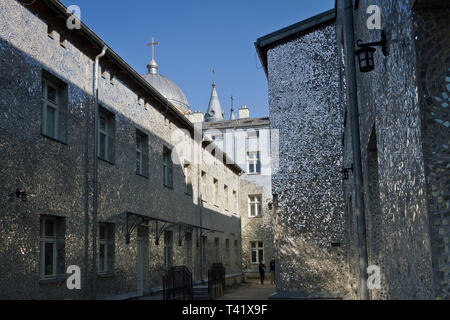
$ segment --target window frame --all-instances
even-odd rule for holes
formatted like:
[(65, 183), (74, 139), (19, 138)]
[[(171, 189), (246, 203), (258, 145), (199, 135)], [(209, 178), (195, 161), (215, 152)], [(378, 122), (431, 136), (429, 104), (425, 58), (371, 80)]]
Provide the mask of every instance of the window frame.
[[(52, 81), (43, 76), (41, 80), (42, 89), (41, 96), (42, 117), (43, 116), (42, 122), (43, 130), (42, 129), (43, 135), (56, 141), (60, 141), (59, 132), (59, 121), (60, 123), (59, 115), (61, 106), (60, 105), (60, 89), (58, 85)], [(54, 130), (53, 134), (48, 134), (48, 109), (49, 105), (54, 111), (55, 116), (54, 125)], [(55, 91), (55, 102), (48, 100), (48, 88), (50, 85)]]
[[(262, 211), (263, 213), (262, 206), (262, 195), (258, 194), (251, 194), (253, 195), (248, 195), (248, 217), (251, 218), (257, 218), (262, 216)], [(255, 215), (252, 215), (251, 212), (252, 212), (251, 209), (252, 205), (255, 205)], [(254, 199), (252, 202), (251, 198), (255, 198)], [(260, 210), (257, 209), (259, 208)]]
[[(97, 271), (98, 275), (107, 275), (114, 274), (115, 252), (115, 233), (113, 224), (103, 223), (98, 223), (98, 260)], [(100, 251), (103, 244), (104, 246), (104, 268), (105, 269), (101, 270), (100, 265), (101, 260), (100, 259)], [(110, 245), (112, 245), (112, 270), (109, 269), (109, 262), (108, 258), (109, 248)], [(105, 228), (105, 237), (103, 240), (101, 237), (101, 227)]]
[(183, 166), (184, 179), (185, 183), (185, 193), (186, 195), (193, 196), (192, 174), (192, 167), (190, 163), (188, 162), (186, 162)]
[(173, 150), (169, 149), (170, 148), (164, 146), (163, 149), (163, 182), (164, 186), (173, 189), (173, 167), (172, 154)]
[[(62, 241), (65, 251), (65, 223), (64, 218), (60, 217), (47, 216), (41, 215), (40, 218), (40, 264), (39, 276), (41, 281), (52, 280), (56, 280), (59, 278), (64, 276), (64, 273), (58, 273), (58, 242)], [(48, 243), (52, 243), (52, 274), (46, 276), (45, 265), (45, 260), (46, 246)], [(53, 230), (52, 236), (46, 236), (46, 221), (53, 221)], [(64, 236), (58, 235), (58, 223), (64, 223)], [(65, 253), (63, 259), (65, 265)]]
[[(260, 151), (252, 151), (247, 153), (247, 174), (250, 175), (260, 175), (261, 173), (261, 156)], [(254, 170), (252, 171), (250, 170), (250, 166), (253, 165)], [(258, 169), (258, 165), (259, 167), (259, 172)]]
[[(259, 261), (264, 261), (265, 253), (265, 249), (264, 242), (262, 241), (250, 241), (250, 260), (251, 264), (258, 264), (261, 262)], [(256, 261), (257, 262), (253, 261), (253, 254), (254, 250), (256, 253)], [(263, 259), (261, 259), (260, 255), (260, 251), (262, 251)], [(255, 247), (252, 246), (252, 244), (255, 244)], [(262, 244), (262, 246), (259, 246), (259, 244)]]

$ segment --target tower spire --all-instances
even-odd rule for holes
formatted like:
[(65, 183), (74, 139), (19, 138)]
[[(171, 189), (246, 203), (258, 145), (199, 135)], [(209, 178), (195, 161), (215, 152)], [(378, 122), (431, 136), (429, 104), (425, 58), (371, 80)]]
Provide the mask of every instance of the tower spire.
[(155, 42), (154, 37), (152, 37), (152, 42), (147, 44), (147, 46), (152, 46), (152, 59), (147, 66), (149, 73), (156, 74), (157, 74), (158, 70), (159, 67), (154, 58), (154, 47), (155, 45), (159, 45), (159, 42)]
[(212, 91), (211, 95), (208, 109), (205, 116), (205, 121), (208, 122), (212, 122), (223, 121), (224, 119), (224, 114), (222, 111), (221, 107), (216, 88), (215, 77), (215, 69), (213, 68), (212, 70), (213, 74), (213, 78)]

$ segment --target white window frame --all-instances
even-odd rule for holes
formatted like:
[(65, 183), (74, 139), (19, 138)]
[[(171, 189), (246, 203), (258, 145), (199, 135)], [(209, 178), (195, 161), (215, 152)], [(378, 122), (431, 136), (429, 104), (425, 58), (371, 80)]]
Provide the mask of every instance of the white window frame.
[[(260, 260), (264, 260), (265, 255), (264, 242), (262, 241), (250, 241), (250, 260), (251, 264), (259, 264), (260, 262)], [(253, 261), (253, 252), (256, 251), (256, 260), (258, 261)], [(263, 259), (261, 259), (259, 252), (261, 249), (263, 254)], [(256, 244), (254, 248), (252, 245), (254, 243)], [(259, 244), (262, 243), (262, 245), (260, 248)]]
[(229, 189), (227, 185), (224, 185), (224, 209), (227, 211), (229, 211), (229, 197), (228, 192), (229, 194)]
[[(163, 152), (163, 172), (164, 184), (166, 187), (173, 188), (173, 173), (172, 152), (173, 152), (171, 149), (164, 147)], [(169, 179), (169, 174), (171, 175), (171, 179)]]
[[(108, 224), (104, 223), (99, 223), (98, 227), (99, 229), (99, 233), (98, 237), (99, 241), (98, 254), (98, 274), (108, 274), (113, 273), (114, 270), (109, 270), (108, 267), (108, 248), (112, 243), (114, 249), (114, 246), (114, 240), (108, 239), (109, 237), (108, 228)], [(100, 265), (100, 249), (103, 244), (104, 246), (104, 268), (105, 269), (101, 270)], [(103, 240), (100, 236), (101, 233), (100, 230), (101, 227), (105, 228), (105, 237)], [(114, 250), (113, 248), (113, 260), (114, 258)]]
[[(251, 175), (256, 175), (261, 174), (261, 156), (259, 151), (254, 151), (252, 152), (248, 152), (247, 155), (247, 173)], [(254, 167), (254, 171), (252, 171), (250, 170), (250, 166), (252, 163)], [(258, 164), (259, 162), (259, 171), (257, 170)]]
[[(43, 131), (44, 135), (57, 140), (59, 139), (59, 113), (60, 103), (59, 92), (59, 88), (56, 84), (44, 78), (42, 80), (42, 90), (41, 101), (43, 112)], [(55, 110), (55, 114), (54, 133), (49, 135), (48, 130), (48, 109), (49, 107)], [(48, 100), (48, 87), (52, 87), (55, 91), (55, 102)]]
[(207, 173), (204, 171), (202, 171), (201, 176), (201, 181), (202, 187), (201, 185), (202, 191), (201, 197), (203, 202), (207, 202)]
[(186, 194), (191, 196), (193, 195), (192, 176), (192, 167), (190, 163), (185, 163), (183, 169), (185, 181), (185, 192)]
[(214, 204), (217, 206), (219, 206), (219, 183), (218, 179), (213, 178), (214, 192)]
[[(262, 195), (248, 195), (248, 214), (249, 218), (253, 218), (260, 217), (262, 214)], [(255, 215), (252, 215), (251, 212), (252, 211), (251, 208), (253, 204), (255, 207)], [(260, 213), (258, 209), (258, 205), (259, 203), (259, 208), (261, 208), (261, 212)]]
[[(144, 150), (143, 145), (145, 138), (143, 135), (138, 132), (136, 132), (136, 170), (137, 174), (142, 175), (143, 175), (143, 156)], [(138, 168), (138, 164), (139, 162), (139, 166)]]
[[(41, 246), (40, 255), (40, 273), (41, 279), (55, 279), (57, 275), (56, 269), (57, 267), (57, 244), (56, 225), (57, 223), (56, 218), (48, 217), (42, 217), (41, 222), (42, 226), (41, 227), (42, 233), (40, 236), (40, 242)], [(53, 272), (50, 276), (45, 274), (45, 248), (47, 243), (51, 243), (53, 246), (53, 255), (52, 268)], [(53, 236), (46, 236), (46, 221), (53, 221)]]
[[(98, 135), (98, 144), (99, 148), (98, 153), (99, 151), (98, 157), (105, 160), (110, 160), (112, 159), (108, 159), (108, 154), (109, 150), (108, 147), (109, 135), (110, 117), (104, 113), (100, 112), (99, 115), (98, 122), (99, 120), (98, 127), (99, 132)], [(101, 156), (101, 146), (102, 148), (101, 141), (101, 137), (102, 133), (105, 137), (104, 153), (104, 157)], [(102, 130), (101, 125), (101, 119), (104, 118), (105, 120), (105, 128), (106, 129)]]

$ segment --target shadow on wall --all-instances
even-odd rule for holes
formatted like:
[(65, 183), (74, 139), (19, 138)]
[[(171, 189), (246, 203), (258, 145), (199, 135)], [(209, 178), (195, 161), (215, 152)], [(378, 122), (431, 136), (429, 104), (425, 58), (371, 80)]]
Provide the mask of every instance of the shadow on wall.
[[(25, 186), (29, 196), (27, 202), (20, 202), (13, 196), (3, 198), (0, 202), (0, 223), (2, 231), (0, 238), (1, 283), (0, 288), (0, 298), (43, 298), (47, 299), (78, 298), (85, 294), (75, 291), (68, 292), (64, 281), (45, 285), (39, 284), (40, 256), (40, 215), (65, 216), (65, 266), (79, 265), (85, 273), (84, 254), (86, 248), (89, 258), (89, 273), (92, 266), (92, 251), (90, 243), (84, 240), (92, 241), (91, 222), (85, 220), (84, 208), (85, 202), (84, 156), (86, 109), (80, 105), (91, 105), (89, 117), (90, 137), (93, 133), (93, 114), (92, 99), (89, 94), (58, 74), (51, 72), (67, 85), (70, 98), (68, 104), (68, 143), (64, 144), (50, 140), (41, 134), (41, 73), (45, 65), (0, 38), (0, 56), (9, 63), (1, 65), (2, 74), (15, 75), (16, 82), (5, 78), (0, 78), (0, 160), (1, 194), (10, 194), (20, 186)], [(136, 290), (136, 231), (129, 246), (125, 245), (126, 226), (123, 214), (128, 211), (160, 218), (171, 216), (174, 221), (199, 225), (198, 208), (193, 198), (184, 194), (185, 186), (183, 168), (179, 165), (173, 166), (174, 189), (169, 190), (163, 185), (162, 149), (168, 143), (152, 132), (146, 130), (107, 103), (102, 103), (102, 107), (114, 111), (117, 124), (116, 138), (117, 150), (125, 151), (117, 155), (114, 164), (99, 160), (99, 193), (98, 222), (116, 222), (116, 268), (114, 277), (98, 281), (99, 285), (105, 282), (105, 287), (98, 290), (102, 295), (124, 293)], [(148, 179), (136, 175), (135, 149), (136, 137), (136, 128), (148, 135), (150, 144), (149, 159), (151, 165)], [(240, 218), (226, 216), (216, 211), (203, 209), (205, 227), (222, 230), (221, 226), (228, 226), (229, 230), (240, 230)], [(161, 252), (154, 255), (150, 250), (151, 271), (161, 274), (163, 263), (154, 261), (161, 259)], [(93, 142), (89, 140), (89, 186), (92, 187), (92, 158)], [(154, 276), (150, 278), (150, 286), (156, 286), (161, 280)], [(89, 189), (89, 207), (92, 203), (92, 193)], [(89, 223), (89, 233), (85, 234), (85, 223)], [(151, 116), (146, 113), (148, 123), (152, 122)], [(151, 240), (155, 232), (149, 227)]]

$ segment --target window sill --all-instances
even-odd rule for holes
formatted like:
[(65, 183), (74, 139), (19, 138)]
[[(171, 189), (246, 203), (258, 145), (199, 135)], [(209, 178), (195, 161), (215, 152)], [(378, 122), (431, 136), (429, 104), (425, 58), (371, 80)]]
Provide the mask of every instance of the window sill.
[(257, 176), (262, 174), (260, 173), (247, 173), (247, 175), (252, 176)]
[(193, 197), (193, 194), (188, 192), (185, 192), (185, 196), (186, 195), (190, 197)]
[(98, 158), (98, 159), (109, 164), (113, 166), (115, 165), (115, 163), (109, 160), (99, 157)]
[(146, 175), (144, 175), (142, 174), (136, 173), (137, 176), (140, 177), (147, 179), (148, 179), (150, 178)]
[(105, 279), (110, 278), (114, 278), (115, 276), (115, 274), (113, 273), (100, 273), (96, 275), (98, 276), (96, 277)]
[(56, 278), (42, 279), (39, 280), (39, 285), (44, 285), (57, 284), (61, 284), (65, 283), (66, 279), (65, 276), (57, 276)]
[(55, 142), (60, 143), (67, 146), (69, 144), (65, 142), (56, 138), (49, 136), (45, 134), (41, 133), (42, 136), (46, 138)]
[(164, 187), (169, 188), (167, 189), (173, 190), (174, 189), (173, 186), (171, 186), (164, 184)]

